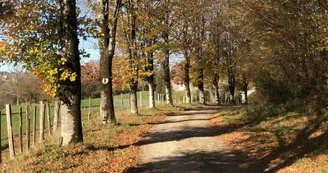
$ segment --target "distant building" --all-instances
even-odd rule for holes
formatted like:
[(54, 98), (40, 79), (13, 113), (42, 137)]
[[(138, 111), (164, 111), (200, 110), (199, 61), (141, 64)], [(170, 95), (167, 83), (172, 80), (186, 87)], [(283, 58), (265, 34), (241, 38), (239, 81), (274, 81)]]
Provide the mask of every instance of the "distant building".
[(182, 83), (176, 83), (172, 81), (172, 89), (175, 91), (185, 91), (186, 89), (185, 85)]

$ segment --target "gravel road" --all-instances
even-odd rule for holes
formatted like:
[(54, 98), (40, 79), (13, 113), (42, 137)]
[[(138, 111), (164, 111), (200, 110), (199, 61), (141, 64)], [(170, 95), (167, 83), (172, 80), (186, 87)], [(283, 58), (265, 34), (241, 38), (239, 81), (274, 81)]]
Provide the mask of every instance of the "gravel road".
[(220, 111), (224, 107), (209, 107), (172, 114), (161, 122), (157, 123), (150, 131), (146, 138), (141, 142), (142, 158), (138, 167), (130, 172), (160, 173), (164, 172), (179, 173), (210, 173), (214, 172), (223, 173), (246, 173), (263, 172), (259, 167), (255, 165), (248, 159), (236, 151), (233, 151), (226, 145), (219, 140), (218, 136), (220, 132), (209, 125), (209, 120), (213, 117), (212, 115)]

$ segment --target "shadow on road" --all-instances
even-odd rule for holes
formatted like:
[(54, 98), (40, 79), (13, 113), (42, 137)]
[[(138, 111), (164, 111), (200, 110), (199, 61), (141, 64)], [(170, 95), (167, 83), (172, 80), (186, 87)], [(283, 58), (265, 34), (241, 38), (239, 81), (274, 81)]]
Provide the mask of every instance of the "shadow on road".
[[(187, 152), (179, 151), (176, 156), (161, 158), (157, 158), (147, 163), (143, 163), (135, 167), (129, 168), (123, 172), (130, 173), (142, 172), (149, 173), (155, 173), (168, 172), (177, 173), (181, 172), (204, 173), (226, 173), (224, 172), (230, 173), (249, 172), (251, 173), (264, 172), (264, 168), (260, 165), (256, 165), (254, 161), (237, 151), (230, 150), (210, 151), (200, 149), (200, 151), (195, 151)], [(173, 130), (167, 129), (167, 130), (151, 132), (143, 137), (146, 137), (141, 141), (135, 144), (137, 146), (142, 146), (152, 144), (174, 141), (178, 141), (191, 138), (199, 138), (214, 137), (227, 132), (225, 131), (219, 131), (216, 129), (209, 126), (203, 127), (187, 127), (186, 128)], [(205, 115), (212, 114), (220, 111), (221, 107), (210, 107), (205, 110), (203, 109), (195, 110), (195, 109), (185, 112), (171, 114), (170, 116), (178, 116)], [(161, 125), (184, 122), (200, 121), (208, 121), (213, 118), (208, 116), (204, 116), (204, 118), (200, 118), (199, 117), (184, 120), (178, 119), (174, 120), (170, 119), (155, 124)]]
[[(178, 153), (182, 156), (170, 157), (164, 159), (160, 159), (157, 161), (142, 164), (137, 167), (130, 168), (124, 171), (126, 173), (137, 173), (141, 172), (146, 173), (190, 173), (188, 172), (197, 173), (238, 173), (243, 172), (258, 173), (263, 172), (258, 165), (254, 165), (250, 160), (238, 153), (234, 151), (229, 151), (225, 152), (207, 152), (185, 153)], [(236, 159), (236, 155), (238, 155), (238, 159)]]

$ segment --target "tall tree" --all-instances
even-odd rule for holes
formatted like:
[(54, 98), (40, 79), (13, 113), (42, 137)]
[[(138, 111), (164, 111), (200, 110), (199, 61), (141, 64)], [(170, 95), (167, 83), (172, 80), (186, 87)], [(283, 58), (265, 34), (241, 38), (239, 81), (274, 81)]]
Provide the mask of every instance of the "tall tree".
[(222, 38), (223, 36), (222, 42), (224, 51), (223, 55), (224, 61), (225, 66), (228, 73), (228, 86), (230, 94), (230, 101), (231, 103), (235, 103), (235, 93), (236, 75), (236, 64), (235, 57), (236, 49), (237, 49), (233, 39), (230, 32), (224, 32)]
[(174, 17), (180, 20), (177, 20), (178, 24), (175, 25), (174, 30), (176, 34), (175, 35), (175, 39), (180, 50), (184, 57), (184, 78), (183, 82), (186, 88), (185, 95), (186, 93), (186, 101), (187, 103), (191, 103), (191, 98), (190, 79), (191, 57), (195, 49), (194, 36), (195, 33), (193, 29), (194, 25), (195, 17), (197, 16), (195, 8), (195, 2), (187, 1), (179, 1), (177, 5), (177, 8), (175, 14), (174, 12)]
[(81, 115), (80, 103), (81, 99), (81, 79), (79, 51), (78, 47), (79, 43), (77, 32), (77, 23), (76, 4), (76, 0), (63, 0), (63, 22), (64, 44), (64, 48), (63, 57), (65, 61), (62, 66), (71, 74), (75, 74), (75, 78), (68, 79), (60, 81), (60, 86), (58, 92), (58, 96), (62, 103), (61, 108), (62, 123), (61, 128), (62, 128), (61, 132), (62, 142), (63, 145), (67, 145), (72, 143), (76, 143), (83, 142)]
[(206, 17), (205, 14), (205, 4), (207, 4), (203, 1), (199, 1), (197, 4), (198, 10), (198, 14), (199, 14), (196, 19), (198, 22), (195, 28), (194, 27), (195, 33), (195, 39), (197, 42), (196, 46), (196, 50), (197, 74), (196, 79), (197, 85), (199, 92), (199, 102), (202, 104), (206, 104), (205, 95), (204, 75), (204, 67), (205, 63), (204, 50), (204, 44), (206, 35), (205, 34)]
[(164, 73), (165, 93), (166, 98), (166, 102), (171, 105), (173, 105), (172, 94), (171, 82), (170, 67), (170, 57), (171, 53), (170, 44), (171, 44), (170, 37), (171, 28), (173, 23), (171, 16), (172, 10), (172, 4), (171, 0), (164, 0), (162, 6), (162, 21), (162, 25), (163, 27), (161, 35), (162, 35), (163, 43), (162, 50), (164, 54), (164, 56), (161, 60), (161, 68), (163, 69)]
[(99, 40), (100, 52), (100, 76), (102, 84), (100, 114), (102, 118), (102, 123), (112, 122), (110, 123), (116, 124), (116, 119), (115, 115), (113, 98), (112, 75), (112, 63), (115, 51), (116, 41), (116, 34), (117, 26), (121, 4), (122, 0), (98, 0), (98, 17), (97, 22), (100, 28)]
[(136, 14), (138, 6), (137, 7), (137, 2), (134, 0), (126, 0), (125, 3), (126, 10), (127, 14), (127, 26), (125, 32), (126, 43), (128, 56), (129, 58), (129, 66), (130, 74), (131, 74), (129, 83), (130, 95), (129, 93), (130, 99), (130, 103), (131, 113), (133, 113), (137, 114), (138, 112), (138, 103), (137, 96), (138, 82), (139, 62), (137, 44), (137, 14)]
[(143, 53), (142, 53), (145, 59), (144, 72), (145, 70), (145, 77), (148, 84), (149, 92), (149, 108), (154, 108), (155, 106), (155, 86), (154, 61), (156, 48), (156, 44), (158, 36), (159, 35), (155, 33), (157, 32), (153, 32), (158, 25), (158, 21), (157, 23), (155, 16), (154, 18), (153, 15), (157, 14), (155, 9), (157, 5), (156, 3), (150, 3), (153, 1), (149, 0), (145, 0), (141, 3), (140, 13), (141, 17), (140, 23), (142, 23), (142, 39), (144, 43), (142, 45), (142, 49)]
[(214, 96), (215, 102), (216, 104), (220, 104), (219, 84), (220, 77), (219, 74), (219, 66), (221, 58), (221, 29), (222, 27), (219, 9), (217, 9), (212, 13), (214, 13), (214, 17), (211, 22), (212, 27), (210, 28), (211, 36), (212, 37), (211, 42), (213, 44), (214, 50), (213, 48), (214, 54), (213, 59), (214, 57), (213, 64), (214, 68), (213, 69), (212, 83), (214, 87)]

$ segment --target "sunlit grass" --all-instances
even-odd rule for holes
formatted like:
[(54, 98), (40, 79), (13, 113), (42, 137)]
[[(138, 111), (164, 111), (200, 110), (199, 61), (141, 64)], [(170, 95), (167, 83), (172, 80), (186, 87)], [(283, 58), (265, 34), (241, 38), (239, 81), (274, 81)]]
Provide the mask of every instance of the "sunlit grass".
[[(147, 107), (140, 107), (138, 115), (130, 113), (129, 109), (119, 109), (115, 111), (118, 125), (102, 124), (98, 109), (93, 110), (89, 121), (86, 113), (89, 111), (82, 111), (82, 120), (83, 128), (84, 142), (85, 143), (67, 147), (59, 147), (60, 131), (51, 136), (47, 135), (43, 144), (33, 147), (29, 153), (19, 154), (15, 160), (11, 161), (8, 159), (9, 155), (7, 149), (3, 151), (4, 155), (3, 156), (4, 163), (0, 167), (0, 172), (5, 172), (9, 170), (15, 172), (63, 172), (67, 171), (82, 172), (89, 172), (92, 170), (97, 170), (103, 166), (103, 169), (123, 169), (131, 164), (135, 164), (138, 160), (134, 160), (136, 156), (136, 150), (133, 146), (140, 138), (143, 133), (147, 131), (151, 126), (150, 122), (160, 120), (163, 114), (173, 112), (181, 111), (185, 108), (192, 107), (192, 105), (186, 104), (182, 104), (178, 107), (174, 107), (164, 104), (158, 104), (154, 110)], [(123, 165), (118, 168), (108, 168), (108, 165), (112, 163), (117, 158), (119, 158)], [(120, 146), (124, 146), (121, 148), (115, 148)]]

